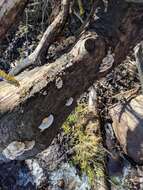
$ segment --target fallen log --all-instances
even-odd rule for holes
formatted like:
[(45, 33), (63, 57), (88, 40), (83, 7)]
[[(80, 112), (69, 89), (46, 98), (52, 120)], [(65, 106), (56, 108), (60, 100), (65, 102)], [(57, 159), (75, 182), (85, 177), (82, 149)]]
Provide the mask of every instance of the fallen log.
[[(12, 159), (24, 159), (33, 156), (46, 148), (51, 142), (60, 127), (72, 110), (76, 104), (76, 101), (84, 91), (90, 87), (96, 79), (99, 79), (109, 73), (112, 69), (123, 61), (130, 50), (133, 47), (138, 43), (143, 33), (143, 29), (140, 25), (143, 15), (143, 7), (136, 6), (130, 7), (125, 3), (120, 1), (117, 5), (111, 0), (108, 13), (104, 12), (102, 17), (98, 20), (93, 17), (93, 19), (83, 33), (73, 48), (67, 53), (53, 63), (38, 67), (30, 71), (25, 71), (16, 77), (20, 84), (19, 88), (1, 81), (0, 88), (0, 159), (4, 161)], [(111, 12), (114, 14), (110, 14), (110, 20), (113, 15), (122, 18), (115, 23), (106, 22), (103, 18)], [(108, 25), (110, 24), (117, 27), (116, 29), (110, 26), (110, 30), (102, 27), (104, 22)], [(119, 25), (123, 32), (114, 32), (118, 31)], [(111, 54), (107, 53), (110, 45)]]
[[(20, 82), (20, 87), (18, 88), (9, 84), (2, 82), (0, 88), (0, 120), (1, 130), (0, 134), (3, 147), (0, 147), (1, 151), (6, 148), (8, 144), (11, 144), (11, 142), (27, 142), (34, 141), (35, 145), (32, 151), (25, 151), (25, 154), (18, 157), (22, 159), (31, 156), (46, 148), (50, 143), (56, 133), (58, 128), (62, 123), (71, 111), (75, 105), (76, 101), (80, 94), (84, 92), (91, 84), (97, 70), (101, 61), (105, 54), (104, 47), (104, 42), (96, 37), (93, 33), (90, 38), (90, 34), (84, 39), (78, 42), (71, 52), (63, 56), (51, 65), (45, 65), (41, 67), (36, 68), (28, 72), (22, 72), (16, 79)], [(86, 50), (86, 43), (93, 43), (93, 41), (97, 43), (92, 51), (92, 54)], [(94, 50), (97, 45), (99, 49), (103, 48), (101, 53), (98, 49)], [(8, 157), (12, 158), (15, 157), (14, 155)], [(45, 124), (45, 129), (41, 127)], [(45, 122), (47, 118), (47, 124)], [(52, 122), (50, 126), (49, 122)], [(93, 60), (95, 63), (94, 65)]]

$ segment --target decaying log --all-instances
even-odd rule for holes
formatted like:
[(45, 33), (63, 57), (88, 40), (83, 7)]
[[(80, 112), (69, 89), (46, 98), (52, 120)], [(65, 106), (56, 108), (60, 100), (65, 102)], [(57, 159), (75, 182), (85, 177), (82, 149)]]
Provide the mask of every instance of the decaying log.
[[(1, 160), (16, 159), (24, 159), (34, 155), (43, 150), (50, 144), (58, 129), (75, 106), (77, 98), (86, 90), (91, 86), (94, 81), (110, 72), (112, 68), (123, 61), (130, 50), (130, 48), (135, 46), (138, 42), (143, 33), (143, 29), (141, 26), (143, 15), (143, 7), (136, 6), (130, 7), (123, 1), (118, 1), (118, 4), (113, 0), (107, 12), (103, 12), (103, 16), (99, 19), (94, 18), (86, 29), (70, 52), (64, 55), (51, 64), (38, 67), (30, 71), (26, 71), (20, 74), (16, 77), (20, 84), (19, 88), (3, 82), (0, 85), (0, 146)], [(116, 19), (115, 24), (112, 20), (113, 14)], [(110, 55), (108, 50), (110, 45)], [(106, 27), (103, 27), (104, 22)], [(108, 21), (106, 19), (108, 15)]]
[[(91, 85), (93, 81), (96, 77), (96, 73), (98, 69), (100, 63), (105, 55), (105, 48), (104, 41), (98, 37), (93, 33), (84, 38), (79, 41), (71, 51), (71, 52), (63, 56), (54, 63), (50, 65), (45, 65), (41, 67), (36, 68), (28, 72), (24, 72), (19, 75), (17, 79), (20, 83), (20, 88), (2, 82), (0, 88), (0, 116), (1, 120), (0, 125), (1, 131), (0, 129), (1, 143), (4, 145), (0, 147), (1, 152), (13, 141), (27, 142), (31, 141), (35, 144), (33, 148), (30, 152), (26, 151), (18, 157), (20, 159), (31, 156), (46, 148), (50, 143), (54, 136), (58, 128), (62, 123), (71, 111), (75, 105), (78, 97), (82, 93)], [(7, 153), (7, 157), (12, 158), (17, 158), (17, 154), (13, 150), (12, 154), (16, 154), (11, 156)], [(88, 49), (88, 44), (94, 42), (93, 49)], [(46, 125), (47, 129), (42, 128), (42, 123)], [(52, 122), (50, 128), (48, 123), (49, 122)], [(49, 121), (48, 120), (49, 115), (50, 116)], [(47, 123), (45, 122), (47, 118)], [(100, 48), (102, 51), (100, 52)], [(98, 47), (99, 49), (95, 48)]]
[(23, 12), (24, 9), (28, 2), (28, 0), (11, 0), (9, 1), (5, 0), (1, 0), (0, 3), (0, 40), (5, 37), (5, 36), (7, 32), (11, 27), (16, 22)]

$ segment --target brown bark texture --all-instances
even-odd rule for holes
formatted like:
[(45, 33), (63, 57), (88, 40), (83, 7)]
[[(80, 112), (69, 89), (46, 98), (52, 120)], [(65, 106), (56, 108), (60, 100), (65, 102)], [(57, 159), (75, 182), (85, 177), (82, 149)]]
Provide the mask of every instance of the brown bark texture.
[(24, 10), (24, 9), (28, 2), (28, 0), (11, 0), (9, 1), (5, 0), (1, 0), (0, 3), (0, 40), (1, 40), (5, 37), (7, 32), (11, 27), (14, 24), (18, 21), (20, 17)]

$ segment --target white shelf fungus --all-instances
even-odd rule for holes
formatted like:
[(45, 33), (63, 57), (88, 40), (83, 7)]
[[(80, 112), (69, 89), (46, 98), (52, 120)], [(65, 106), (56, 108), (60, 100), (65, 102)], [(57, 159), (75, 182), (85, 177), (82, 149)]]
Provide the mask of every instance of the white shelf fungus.
[(73, 102), (73, 98), (71, 96), (67, 101), (65, 105), (67, 106), (71, 106)]
[(53, 124), (54, 120), (54, 116), (51, 114), (50, 113), (49, 117), (44, 118), (42, 122), (38, 128), (41, 129), (41, 132), (48, 128)]
[(13, 160), (17, 158), (17, 157), (21, 155), (26, 151), (30, 150), (34, 147), (35, 143), (35, 141), (26, 141), (22, 142), (16, 141), (14, 141), (10, 143), (3, 151), (3, 155), (7, 158)]

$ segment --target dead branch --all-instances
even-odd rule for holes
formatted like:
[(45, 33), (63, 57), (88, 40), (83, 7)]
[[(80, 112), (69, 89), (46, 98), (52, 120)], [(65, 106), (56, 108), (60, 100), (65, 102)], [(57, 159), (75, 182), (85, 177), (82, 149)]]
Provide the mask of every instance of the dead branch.
[(38, 45), (34, 51), (26, 58), (14, 68), (10, 71), (10, 74), (15, 75), (16, 75), (31, 65), (39, 63), (43, 63), (45, 59), (48, 49), (51, 44), (59, 34), (63, 28), (63, 26), (64, 26), (68, 16), (70, 3), (70, 0), (62, 0), (61, 5), (61, 10), (60, 12), (54, 20), (48, 27)]

